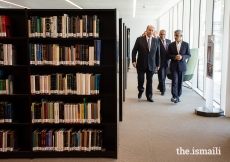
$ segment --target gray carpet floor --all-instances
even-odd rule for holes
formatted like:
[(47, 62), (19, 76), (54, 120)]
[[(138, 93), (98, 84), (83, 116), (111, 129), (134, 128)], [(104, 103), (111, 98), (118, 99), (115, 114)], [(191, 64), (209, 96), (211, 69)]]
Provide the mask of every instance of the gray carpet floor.
[[(230, 162), (230, 118), (222, 117), (204, 117), (198, 116), (194, 113), (194, 109), (200, 106), (205, 106), (205, 101), (198, 94), (190, 89), (184, 88), (182, 94), (180, 103), (175, 104), (170, 101), (171, 96), (169, 84), (167, 84), (167, 89), (165, 95), (162, 97), (156, 87), (158, 83), (157, 75), (154, 75), (153, 84), (153, 103), (148, 102), (144, 94), (140, 100), (137, 97), (137, 75), (135, 69), (131, 68), (128, 74), (128, 82), (126, 92), (126, 99), (123, 105), (123, 121), (119, 123), (119, 148), (118, 159), (96, 158), (90, 159), (86, 158), (82, 159), (74, 158), (40, 159), (6, 159), (0, 160), (2, 162), (72, 162), (156, 162), (207, 162)], [(196, 149), (213, 149), (213, 147), (217, 147), (221, 154), (219, 155), (177, 155), (177, 148), (187, 149), (191, 152)], [(169, 79), (166, 83), (170, 83)]]

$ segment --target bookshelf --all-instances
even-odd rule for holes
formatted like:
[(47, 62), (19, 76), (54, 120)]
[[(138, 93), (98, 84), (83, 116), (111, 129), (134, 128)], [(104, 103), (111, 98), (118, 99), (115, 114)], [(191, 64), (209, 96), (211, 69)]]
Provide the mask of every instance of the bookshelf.
[[(11, 37), (9, 38), (0, 37), (0, 43), (7, 44), (14, 44), (17, 52), (16, 63), (15, 65), (0, 65), (0, 70), (5, 71), (3, 76), (14, 75), (14, 94), (0, 94), (0, 101), (8, 101), (14, 104), (14, 110), (15, 118), (12, 123), (0, 123), (0, 130), (5, 129), (18, 129), (18, 149), (11, 152), (0, 152), (0, 158), (41, 158), (52, 157), (56, 158), (67, 157), (100, 157), (117, 158), (118, 154), (118, 140), (117, 136), (118, 126), (118, 102), (117, 104), (118, 94), (117, 90), (118, 86), (117, 75), (117, 55), (118, 51), (117, 42), (117, 13), (116, 9), (81, 10), (65, 9), (0, 9), (0, 15), (5, 15), (9, 17), (11, 21)], [(28, 21), (31, 16), (38, 16), (42, 17), (51, 16), (60, 16), (66, 14), (70, 16), (97, 15), (99, 20), (99, 37), (97, 38), (92, 37), (84, 38), (39, 38), (29, 37), (28, 30), (29, 30)], [(43, 98), (47, 98), (50, 101), (62, 101), (66, 103), (79, 103), (86, 97), (88, 101), (95, 102), (101, 99), (101, 107), (100, 111), (101, 123), (83, 124), (60, 123), (56, 124), (52, 123), (32, 123), (31, 106), (33, 102), (40, 102)], [(32, 133), (37, 129), (41, 130), (45, 128), (49, 129), (53, 128), (58, 129), (64, 128), (68, 129), (72, 128), (76, 130), (83, 129), (98, 129), (102, 130), (102, 151), (65, 151), (61, 152), (53, 151), (33, 151), (33, 141)], [(30, 65), (30, 44), (59, 44), (63, 46), (70, 46), (76, 44), (86, 44), (92, 46), (94, 45), (94, 40), (101, 40), (100, 66), (75, 65), (69, 66), (61, 65), (57, 66), (49, 65)], [(101, 74), (100, 83), (100, 93), (97, 95), (82, 95), (70, 94), (66, 95), (46, 94), (31, 94), (31, 90), (30, 75), (48, 75), (54, 73), (60, 73), (69, 74), (84, 73)]]

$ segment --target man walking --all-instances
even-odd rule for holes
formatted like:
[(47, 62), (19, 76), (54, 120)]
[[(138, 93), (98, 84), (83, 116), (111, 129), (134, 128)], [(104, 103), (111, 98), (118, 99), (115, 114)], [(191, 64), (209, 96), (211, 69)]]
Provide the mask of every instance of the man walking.
[(180, 97), (182, 93), (182, 85), (185, 73), (187, 69), (186, 64), (186, 59), (190, 58), (191, 57), (189, 45), (187, 42), (183, 41), (182, 42), (182, 38), (183, 34), (181, 30), (175, 30), (174, 33), (175, 42), (171, 43), (168, 47), (168, 56), (171, 60), (170, 65), (170, 69), (172, 76), (172, 82), (171, 91), (172, 95), (171, 102), (178, 103), (176, 102), (180, 102)]
[(160, 38), (157, 40), (159, 40), (160, 48), (160, 57), (161, 61), (160, 68), (158, 72), (158, 79), (159, 83), (157, 89), (159, 89), (161, 93), (161, 95), (164, 95), (166, 89), (165, 86), (165, 81), (168, 69), (169, 61), (168, 57), (167, 56), (168, 45), (172, 42), (170, 41), (172, 40), (166, 39), (165, 40), (166, 32), (165, 30), (161, 30), (160, 33)]
[[(137, 38), (134, 46), (132, 52), (132, 62), (133, 66), (137, 68), (138, 82), (138, 92), (139, 90), (138, 96), (139, 100), (142, 96), (143, 91), (144, 93), (144, 86), (143, 88), (145, 73), (147, 81), (146, 84), (146, 89), (145, 93), (148, 101), (153, 103), (152, 94), (152, 78), (155, 70), (159, 70), (160, 62), (160, 56), (159, 41), (156, 39), (152, 37), (154, 31), (154, 27), (152, 25), (148, 25), (146, 31), (147, 32), (146, 36), (142, 36)], [(138, 57), (136, 60), (136, 55), (138, 51)]]

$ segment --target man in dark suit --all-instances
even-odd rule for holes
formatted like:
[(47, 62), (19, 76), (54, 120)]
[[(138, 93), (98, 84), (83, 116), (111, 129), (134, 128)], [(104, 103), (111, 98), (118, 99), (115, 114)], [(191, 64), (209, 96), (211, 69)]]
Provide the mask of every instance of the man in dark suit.
[(161, 30), (160, 33), (160, 38), (157, 40), (159, 40), (160, 48), (160, 57), (161, 63), (160, 68), (158, 72), (158, 79), (159, 83), (157, 89), (159, 89), (161, 93), (161, 95), (164, 95), (166, 89), (165, 86), (165, 81), (168, 69), (169, 61), (168, 57), (167, 56), (168, 45), (171, 43), (171, 40), (167, 39), (165, 39), (166, 32), (165, 30)]
[(171, 102), (178, 103), (176, 102), (180, 102), (180, 97), (182, 93), (182, 85), (185, 73), (187, 69), (186, 64), (186, 59), (190, 58), (191, 57), (189, 45), (187, 42), (183, 41), (182, 40), (182, 36), (183, 34), (181, 30), (175, 30), (174, 33), (175, 42), (171, 43), (168, 47), (168, 51), (167, 54), (168, 56), (171, 60), (170, 66), (170, 70), (172, 75), (172, 82), (171, 91), (172, 95)]
[[(132, 62), (133, 66), (137, 68), (138, 80), (138, 92), (139, 90), (138, 96), (139, 100), (142, 96), (143, 91), (144, 93), (144, 86), (143, 88), (145, 72), (146, 74), (147, 81), (146, 85), (146, 89), (145, 93), (148, 101), (153, 102), (152, 95), (152, 78), (155, 70), (159, 70), (160, 62), (160, 56), (159, 41), (156, 39), (152, 37), (154, 29), (153, 25), (148, 25), (146, 31), (147, 32), (146, 36), (142, 36), (137, 38), (134, 46), (132, 52)], [(136, 62), (136, 55), (138, 51), (138, 57)]]

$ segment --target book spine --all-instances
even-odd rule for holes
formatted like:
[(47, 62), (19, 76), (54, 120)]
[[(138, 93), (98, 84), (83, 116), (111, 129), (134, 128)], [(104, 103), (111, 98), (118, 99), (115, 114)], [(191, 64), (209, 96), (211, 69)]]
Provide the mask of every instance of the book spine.
[(31, 92), (31, 94), (35, 94), (35, 76), (33, 75), (31, 75), (30, 78)]
[(93, 37), (93, 16), (89, 16), (89, 37)]
[(57, 29), (58, 37), (61, 38), (62, 38), (63, 34), (62, 33), (62, 16), (58, 16), (57, 19)]
[(8, 78), (8, 84), (9, 94), (14, 94), (14, 76), (13, 75), (9, 75)]
[(51, 37), (51, 21), (50, 17), (45, 17), (45, 25), (46, 29), (45, 27), (46, 30), (45, 31), (46, 37)]
[(40, 77), (39, 75), (40, 82), (39, 80), (40, 86), (40, 94), (44, 94), (45, 90), (44, 89), (44, 76), (42, 74)]
[(35, 94), (40, 94), (40, 79), (39, 75), (35, 75)]
[(30, 50), (30, 65), (35, 65), (35, 59), (34, 48), (34, 44), (29, 44)]
[(96, 65), (100, 65), (100, 61), (101, 49), (101, 40), (96, 40), (97, 44), (96, 51), (97, 49), (96, 54)]
[(7, 47), (7, 55), (8, 59), (7, 57), (8, 63), (8, 65), (13, 65), (12, 54), (12, 44), (8, 44)]
[(3, 48), (4, 58), (4, 65), (8, 65), (8, 55), (7, 52), (8, 54), (8, 49), (7, 44), (3, 44)]
[[(0, 43), (0, 65), (4, 65), (4, 56), (3, 45), (4, 44)], [(1, 17), (0, 20), (1, 22)], [(1, 27), (1, 23), (0, 25)], [(0, 30), (0, 32), (1, 32), (1, 31)]]

